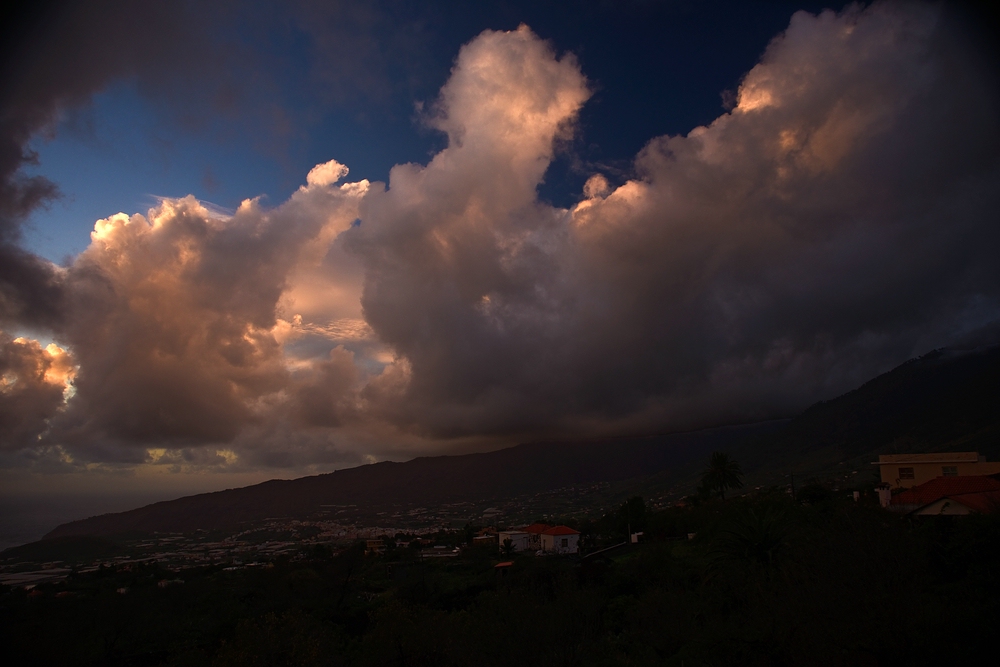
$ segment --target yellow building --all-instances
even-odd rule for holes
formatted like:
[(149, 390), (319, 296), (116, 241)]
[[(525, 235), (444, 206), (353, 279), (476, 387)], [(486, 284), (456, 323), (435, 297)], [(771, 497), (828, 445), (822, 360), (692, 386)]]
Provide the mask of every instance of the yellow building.
[(894, 488), (909, 488), (929, 481), (939, 477), (979, 475), (990, 475), (1000, 473), (1000, 462), (988, 462), (977, 452), (943, 452), (939, 453), (879, 455), (879, 462), (872, 463), (879, 466), (882, 483)]

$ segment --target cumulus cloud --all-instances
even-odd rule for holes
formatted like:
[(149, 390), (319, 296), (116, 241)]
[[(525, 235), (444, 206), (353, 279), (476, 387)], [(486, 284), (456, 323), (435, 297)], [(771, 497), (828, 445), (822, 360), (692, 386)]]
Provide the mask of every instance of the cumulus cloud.
[(447, 146), (424, 165), (396, 165), (387, 183), (343, 183), (348, 169), (334, 160), (317, 166), (289, 201), (270, 211), (249, 199), (232, 216), (215, 213), (192, 198), (164, 201), (147, 215), (119, 215), (97, 222), (90, 247), (60, 274), (58, 349), (4, 339), (4, 398), (36, 406), (5, 428), (19, 433), (16, 447), (51, 447), (75, 460), (212, 468), (281, 467), (362, 460), (361, 455), (426, 451), (439, 445), (561, 435), (667, 430), (779, 416), (842, 392), (913, 355), (952, 342), (1000, 318), (1000, 233), (995, 222), (1000, 186), (996, 87), (937, 7), (887, 3), (814, 15), (799, 12), (744, 79), (731, 110), (686, 135), (653, 138), (636, 159), (634, 177), (622, 183), (594, 173), (570, 210), (539, 201), (538, 186), (591, 91), (573, 55), (560, 55), (525, 26), (510, 32), (484, 32), (464, 47), (426, 122), (447, 135)]
[[(68, 315), (74, 326), (63, 336), (81, 366), (74, 383), (76, 394), (53, 437), (72, 442), (100, 440), (129, 444), (202, 444), (231, 442), (246, 426), (275, 417), (295, 376), (282, 346), (302, 324), (301, 317), (290, 323), (279, 318), (278, 303), (292, 286), (293, 273), (308, 268), (310, 244), (331, 229), (347, 228), (356, 217), (356, 202), (365, 189), (355, 184), (339, 188), (329, 186), (329, 179), (315, 179), (279, 208), (266, 212), (255, 201), (245, 201), (232, 217), (219, 217), (192, 198), (165, 201), (147, 216), (119, 214), (97, 222), (90, 247), (67, 270), (66, 287), (72, 304)], [(341, 367), (316, 366), (327, 387), (337, 385), (330, 377)]]
[(63, 349), (52, 343), (43, 348), (37, 341), (20, 338), (12, 339), (0, 331), (0, 431), (3, 435), (0, 446), (4, 450), (13, 450), (37, 444), (39, 436), (47, 430), (50, 420), (63, 408), (66, 391), (75, 371), (71, 358)]
[(998, 317), (997, 106), (994, 87), (935, 7), (879, 3), (867, 9), (796, 15), (740, 86), (736, 107), (708, 126), (651, 141), (636, 160), (637, 177), (613, 189), (599, 173), (587, 182), (584, 200), (569, 212), (540, 205), (534, 194), (552, 154), (553, 141), (587, 95), (572, 60), (557, 62), (525, 28), (514, 35), (486, 34), (465, 48), (441, 98), (445, 114), (436, 125), (449, 133), (449, 146), (425, 167), (397, 166), (386, 191), (373, 191), (362, 204), (363, 224), (352, 247), (366, 260), (365, 315), (377, 334), (403, 356), (406, 389), (381, 402), (387, 419), (433, 436), (502, 431), (525, 434), (677, 428), (782, 415), (850, 388), (897, 363)]
[[(165, 99), (182, 100), (192, 108), (202, 104), (211, 107), (221, 86), (193, 90), (189, 84), (185, 95), (170, 95), (177, 85), (219, 74), (226, 55), (215, 51), (216, 41), (208, 39), (202, 23), (192, 20), (186, 4), (156, 0), (140, 3), (112, 0), (88, 2), (75, 1), (22, 3), (5, 14), (0, 65), (0, 266), (0, 326), (25, 325), (51, 328), (60, 326), (62, 315), (62, 292), (59, 272), (51, 263), (20, 248), (22, 228), (32, 211), (58, 197), (58, 187), (43, 176), (25, 174), (24, 169), (38, 162), (28, 142), (41, 132), (49, 132), (61, 114), (86, 104), (92, 95), (117, 78), (140, 75), (149, 92), (162, 92)], [(144, 38), (125, 37), (142, 34)]]

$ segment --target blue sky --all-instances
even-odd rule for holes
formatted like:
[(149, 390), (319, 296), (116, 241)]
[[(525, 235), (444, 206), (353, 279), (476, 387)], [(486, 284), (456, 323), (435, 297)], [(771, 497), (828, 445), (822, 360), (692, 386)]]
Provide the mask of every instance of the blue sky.
[[(404, 5), (400, 16), (368, 21), (374, 39), (387, 38), (413, 24), (416, 37), (404, 47), (405, 66), (385, 58), (367, 74), (380, 84), (362, 83), (355, 72), (330, 84), (322, 72), (345, 64), (326, 62), (314, 36), (301, 29), (281, 29), (280, 21), (250, 47), (256, 54), (254, 78), (243, 73), (235, 79), (239, 100), (216, 117), (203, 108), (165, 102), (162, 92), (133, 79), (111, 80), (83, 106), (63, 109), (57, 124), (31, 142), (40, 163), (28, 171), (46, 176), (58, 185), (63, 196), (32, 215), (25, 240), (28, 248), (58, 263), (86, 248), (94, 220), (119, 212), (145, 212), (158, 198), (190, 195), (232, 210), (245, 198), (263, 196), (265, 205), (284, 202), (312, 166), (333, 158), (349, 166), (353, 177), (385, 181), (393, 164), (425, 161), (442, 146), (442, 135), (425, 127), (417, 106), (432, 104), (461, 45), (486, 29), (511, 29), (524, 22), (559, 51), (575, 53), (596, 94), (582, 111), (577, 135), (552, 166), (541, 189), (541, 198), (566, 207), (577, 200), (592, 165), (608, 166), (623, 179), (629, 175), (633, 157), (651, 137), (684, 133), (719, 116), (725, 91), (733, 92), (772, 38), (784, 28), (795, 9), (820, 10), (822, 3), (665, 2), (591, 3), (581, 10), (567, 11), (574, 3), (507, 3), (451, 11), (433, 6), (421, 9)], [(281, 124), (258, 111), (267, 106), (281, 111)], [(267, 82), (266, 91), (251, 88), (257, 76)], [(369, 65), (362, 59), (348, 66), (363, 69)], [(184, 95), (183, 89), (171, 89), (170, 95)]]

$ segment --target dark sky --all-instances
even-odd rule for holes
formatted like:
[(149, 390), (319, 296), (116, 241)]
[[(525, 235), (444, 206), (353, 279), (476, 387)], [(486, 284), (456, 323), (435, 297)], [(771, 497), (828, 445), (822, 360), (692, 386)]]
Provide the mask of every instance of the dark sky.
[(848, 7), (786, 2), (499, 2), (471, 9), (468, 3), (368, 2), (106, 2), (44, 2), (5, 11), (0, 96), (0, 465), (11, 484), (141, 484), (225, 486), (256, 476), (287, 476), (379, 459), (497, 447), (524, 440), (663, 431), (788, 416), (937, 346), (993, 343), (1000, 319), (997, 61), (989, 16), (972, 3), (882, 2)]

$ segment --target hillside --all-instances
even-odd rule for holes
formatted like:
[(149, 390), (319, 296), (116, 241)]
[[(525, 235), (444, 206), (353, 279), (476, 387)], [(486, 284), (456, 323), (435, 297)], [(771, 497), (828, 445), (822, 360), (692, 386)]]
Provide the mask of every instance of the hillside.
[(489, 453), (418, 458), (404, 463), (382, 462), (294, 480), (274, 480), (248, 487), (198, 495), (158, 503), (123, 513), (107, 514), (61, 525), (47, 535), (45, 539), (71, 535), (110, 535), (226, 528), (271, 517), (307, 517), (326, 505), (353, 504), (388, 504), (423, 505), (514, 496), (580, 484), (626, 480), (669, 469), (676, 470), (702, 460), (713, 450), (731, 447), (779, 427), (772, 423), (649, 437), (588, 442), (525, 444)]
[(723, 428), (688, 433), (601, 441), (526, 444), (490, 453), (419, 458), (405, 463), (383, 462), (295, 480), (274, 480), (253, 486), (182, 498), (126, 512), (95, 517), (58, 526), (46, 538), (74, 535), (112, 535), (225, 528), (276, 516), (306, 518), (325, 505), (425, 505), (509, 497), (588, 483), (650, 480), (643, 488), (674, 486), (681, 475), (694, 479), (709, 452), (719, 449), (731, 451), (757, 479), (766, 480), (792, 468), (816, 470), (848, 459), (861, 463), (879, 453), (969, 449), (1000, 459), (1000, 345), (970, 350), (939, 350), (907, 362), (840, 397), (813, 405), (791, 421)]
[(976, 450), (994, 457), (1000, 454), (1000, 345), (984, 349), (970, 350), (938, 350), (908, 362), (872, 380), (855, 390), (832, 400), (815, 404), (770, 439), (778, 451), (801, 451), (817, 448), (837, 448), (846, 459), (871, 453), (896, 453), (964, 449)]

